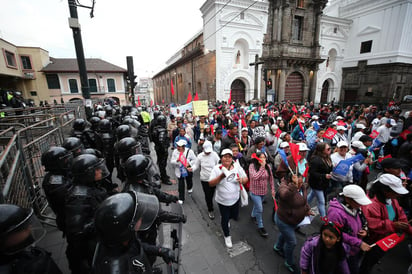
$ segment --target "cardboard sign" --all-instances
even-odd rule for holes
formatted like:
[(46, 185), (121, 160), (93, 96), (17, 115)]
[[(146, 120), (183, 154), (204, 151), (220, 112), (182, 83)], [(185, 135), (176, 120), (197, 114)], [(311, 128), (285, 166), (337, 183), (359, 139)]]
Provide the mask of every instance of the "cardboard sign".
[(208, 100), (197, 100), (199, 101), (194, 101), (192, 102), (193, 106), (193, 115), (200, 116), (207, 116), (209, 115), (208, 104)]

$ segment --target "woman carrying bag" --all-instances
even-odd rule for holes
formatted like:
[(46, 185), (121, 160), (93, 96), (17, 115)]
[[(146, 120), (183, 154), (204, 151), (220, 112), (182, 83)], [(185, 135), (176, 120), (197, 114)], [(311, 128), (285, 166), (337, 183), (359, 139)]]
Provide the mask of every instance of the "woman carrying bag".
[(248, 180), (244, 170), (239, 165), (235, 165), (233, 159), (233, 154), (231, 149), (224, 149), (221, 154), (221, 164), (216, 165), (211, 172), (209, 180), (209, 186), (212, 187), (216, 186), (215, 195), (215, 200), (218, 204), (221, 216), (221, 225), (224, 235), (225, 243), (226, 247), (231, 248), (232, 244), (229, 227), (229, 220), (232, 219), (237, 220), (239, 215), (240, 193), (240, 184), (245, 184)]

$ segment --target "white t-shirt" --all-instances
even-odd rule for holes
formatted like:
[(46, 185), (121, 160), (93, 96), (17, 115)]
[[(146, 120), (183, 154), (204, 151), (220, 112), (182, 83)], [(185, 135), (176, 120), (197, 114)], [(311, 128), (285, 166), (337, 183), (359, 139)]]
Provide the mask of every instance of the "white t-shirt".
[(208, 155), (207, 155), (203, 152), (198, 155), (197, 158), (195, 165), (196, 169), (199, 165), (201, 167), (200, 172), (200, 180), (203, 181), (208, 181), (212, 170), (214, 166), (215, 166), (219, 163), (220, 159), (218, 155), (215, 151), (213, 151)]
[(386, 144), (390, 139), (390, 128), (389, 128), (385, 125), (381, 125), (376, 131), (380, 134), (375, 138), (377, 139), (382, 143)]
[[(227, 206), (230, 206), (234, 204), (239, 200), (240, 188), (238, 181), (236, 180), (238, 175), (241, 178), (246, 178), (246, 174), (244, 170), (238, 165), (234, 165), (232, 170), (228, 171), (232, 174), (220, 181), (216, 186), (215, 197), (215, 201), (220, 204)], [(209, 181), (219, 176), (222, 172), (220, 168), (221, 165), (216, 165), (212, 170), (210, 176)]]

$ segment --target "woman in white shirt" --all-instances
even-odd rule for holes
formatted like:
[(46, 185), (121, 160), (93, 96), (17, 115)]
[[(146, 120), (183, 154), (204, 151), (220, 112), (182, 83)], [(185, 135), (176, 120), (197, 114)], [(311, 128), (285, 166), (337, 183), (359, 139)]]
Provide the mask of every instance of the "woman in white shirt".
[(197, 157), (194, 167), (196, 169), (200, 166), (200, 179), (204, 193), (207, 206), (208, 210), (208, 215), (210, 219), (215, 219), (213, 203), (213, 197), (215, 192), (216, 186), (210, 186), (208, 181), (210, 177), (211, 172), (214, 166), (215, 166), (219, 163), (220, 159), (217, 153), (213, 149), (211, 141), (205, 141), (203, 145), (203, 151)]
[(231, 219), (238, 220), (240, 197), (240, 184), (244, 184), (247, 183), (247, 177), (244, 170), (238, 165), (234, 165), (232, 149), (224, 149), (221, 154), (221, 165), (217, 165), (212, 169), (209, 180), (209, 186), (216, 186), (215, 196), (215, 200), (218, 204), (221, 216), (221, 224), (224, 235), (225, 243), (226, 247), (231, 248), (232, 244), (229, 227), (229, 220)]

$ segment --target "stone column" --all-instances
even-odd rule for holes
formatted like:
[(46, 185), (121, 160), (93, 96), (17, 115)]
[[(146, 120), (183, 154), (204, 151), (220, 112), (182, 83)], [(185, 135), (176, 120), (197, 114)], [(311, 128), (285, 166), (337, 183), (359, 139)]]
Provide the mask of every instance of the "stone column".
[(283, 100), (284, 100), (285, 96), (285, 92), (286, 76), (286, 71), (283, 69), (282, 68), (279, 79), (278, 96), (278, 100), (279, 102)]
[(290, 37), (289, 37), (291, 30), (291, 22), (290, 18), (291, 14), (291, 10), (288, 4), (284, 4), (286, 5), (283, 7), (282, 22), (281, 42), (288, 42)]
[(310, 90), (308, 99), (309, 101), (314, 100), (315, 100), (316, 92), (317, 92), (316, 88), (317, 84), (317, 67), (313, 72), (313, 74), (311, 78), (310, 79)]

